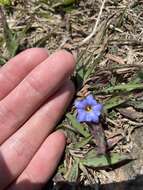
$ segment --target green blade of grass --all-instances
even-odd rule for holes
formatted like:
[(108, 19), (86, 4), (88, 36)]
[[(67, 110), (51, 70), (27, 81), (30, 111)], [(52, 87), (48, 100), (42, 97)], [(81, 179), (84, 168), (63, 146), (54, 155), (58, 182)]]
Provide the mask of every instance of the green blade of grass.
[(3, 28), (4, 32), (4, 36), (6, 44), (6, 46), (10, 56), (11, 57), (15, 56), (18, 48), (19, 46), (17, 35), (17, 34), (12, 31), (9, 27), (5, 16), (3, 10), (1, 6), (0, 8), (0, 12), (2, 19)]
[(77, 131), (83, 136), (87, 138), (88, 137), (90, 136), (89, 132), (83, 127), (85, 126), (83, 126), (78, 122), (74, 116), (68, 113), (66, 116), (67, 116), (67, 117), (70, 121), (72, 125), (76, 130)]

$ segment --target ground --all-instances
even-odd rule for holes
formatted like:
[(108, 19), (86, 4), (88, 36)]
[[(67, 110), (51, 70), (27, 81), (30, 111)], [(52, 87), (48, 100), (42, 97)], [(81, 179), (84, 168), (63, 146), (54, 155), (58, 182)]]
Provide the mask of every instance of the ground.
[(57, 127), (65, 130), (68, 136), (67, 148), (65, 154), (57, 171), (53, 179), (55, 185), (51, 182), (49, 189), (54, 189), (59, 190), (66, 189), (113, 190), (135, 190), (141, 190), (143, 185), (143, 147), (142, 143), (143, 131), (143, 91), (143, 69), (143, 1), (139, 0), (105, 0), (84, 0), (75, 1), (61, 0), (57, 1), (35, 0), (28, 1), (24, 0), (14, 0), (11, 5), (8, 5), (2, 8), (4, 15), (2, 15), (0, 31), (0, 63), (3, 64), (11, 57), (26, 48), (33, 47), (46, 47), (50, 53), (58, 49), (66, 49), (74, 54), (77, 60), (77, 67), (72, 79), (76, 86), (76, 95), (73, 101), (78, 98), (82, 98), (91, 93), (95, 96), (96, 100), (104, 105), (104, 109), (101, 120), (101, 126), (104, 130), (109, 148), (107, 156), (111, 158), (111, 164), (106, 160), (106, 156), (98, 156), (96, 152), (96, 140), (91, 136), (89, 128), (86, 124), (78, 124), (75, 118), (76, 112), (73, 102), (64, 117)]

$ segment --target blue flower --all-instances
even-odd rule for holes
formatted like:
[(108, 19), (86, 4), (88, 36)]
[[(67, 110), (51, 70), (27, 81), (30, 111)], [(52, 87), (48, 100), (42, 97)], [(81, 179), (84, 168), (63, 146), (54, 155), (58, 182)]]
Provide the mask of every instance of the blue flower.
[(102, 112), (103, 105), (98, 103), (97, 102), (92, 95), (88, 95), (85, 99), (80, 100), (76, 100), (75, 102), (75, 106), (77, 109), (77, 120), (80, 122), (91, 122), (98, 123), (99, 121), (99, 117), (101, 114), (101, 110)]

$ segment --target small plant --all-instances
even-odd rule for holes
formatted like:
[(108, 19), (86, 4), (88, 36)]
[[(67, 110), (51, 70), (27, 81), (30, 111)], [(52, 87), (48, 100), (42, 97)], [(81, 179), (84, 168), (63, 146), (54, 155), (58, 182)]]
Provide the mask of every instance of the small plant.
[(11, 5), (11, 0), (0, 0), (0, 5)]

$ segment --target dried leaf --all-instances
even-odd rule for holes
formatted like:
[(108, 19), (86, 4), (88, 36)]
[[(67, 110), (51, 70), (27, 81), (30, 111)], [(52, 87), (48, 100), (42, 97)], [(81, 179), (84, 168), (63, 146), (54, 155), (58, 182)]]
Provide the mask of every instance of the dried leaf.
[(131, 107), (126, 107), (128, 108), (121, 108), (117, 110), (121, 113), (119, 114), (121, 114), (125, 116), (125, 117), (130, 119), (133, 120), (137, 120), (137, 121), (141, 119), (143, 119), (143, 113), (141, 112), (136, 111), (136, 110)]
[(67, 176), (67, 180), (71, 182), (73, 182), (77, 181), (78, 176), (79, 172), (79, 159), (75, 159), (71, 168), (69, 175)]
[(108, 146), (108, 150), (113, 148), (114, 146), (118, 144), (118, 142), (122, 140), (123, 138), (123, 136), (121, 135), (118, 135), (114, 136), (108, 139), (107, 142)]
[(106, 58), (108, 58), (108, 59), (116, 62), (120, 64), (125, 64), (124, 60), (120, 57), (115, 55), (109, 54), (110, 53), (106, 54)]
[(127, 105), (134, 107), (135, 109), (139, 109), (143, 110), (143, 101), (141, 100), (136, 100), (138, 101), (132, 100), (128, 102), (127, 101)]

